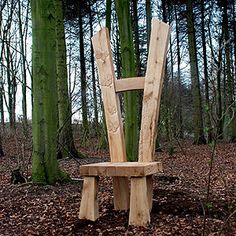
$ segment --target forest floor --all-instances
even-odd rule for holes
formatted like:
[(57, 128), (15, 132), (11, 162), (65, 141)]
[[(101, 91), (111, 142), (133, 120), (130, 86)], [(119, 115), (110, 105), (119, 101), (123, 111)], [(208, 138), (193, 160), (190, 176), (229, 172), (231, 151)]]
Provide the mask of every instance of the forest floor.
[[(189, 141), (181, 141), (182, 148), (177, 146), (173, 155), (169, 156), (167, 148), (163, 145), (163, 151), (156, 153), (156, 159), (163, 161), (164, 173), (154, 176), (154, 200), (150, 224), (147, 228), (128, 226), (128, 212), (113, 210), (112, 199), (112, 187), (110, 178), (100, 178), (99, 193), (100, 218), (94, 222), (78, 219), (82, 185), (82, 179), (68, 184), (58, 184), (54, 186), (35, 186), (30, 183), (14, 185), (10, 183), (12, 170), (20, 163), (24, 167), (24, 175), (30, 175), (30, 147), (22, 145), (14, 140), (4, 141), (3, 146), (6, 155), (0, 159), (0, 235), (102, 235), (224, 235), (236, 235), (236, 144), (227, 144), (223, 143), (217, 144), (213, 165), (209, 199), (206, 203), (206, 195), (208, 183), (209, 167), (212, 147), (208, 145), (193, 146)], [(82, 160), (64, 159), (59, 161), (61, 166), (74, 178), (80, 179), (79, 170), (79, 164), (104, 161), (108, 160), (108, 153), (99, 151), (91, 146), (82, 150), (88, 154), (88, 158)]]

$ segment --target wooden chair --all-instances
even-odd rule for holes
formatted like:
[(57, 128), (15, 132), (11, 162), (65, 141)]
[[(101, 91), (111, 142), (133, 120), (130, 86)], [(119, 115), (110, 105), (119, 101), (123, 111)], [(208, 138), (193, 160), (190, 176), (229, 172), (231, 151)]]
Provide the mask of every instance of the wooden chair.
[[(98, 70), (105, 112), (109, 144), (111, 162), (100, 163), (84, 165), (80, 167), (80, 175), (84, 176), (84, 180), (79, 217), (81, 219), (87, 219), (95, 221), (99, 217), (97, 196), (99, 176), (111, 176), (113, 180), (114, 206), (115, 210), (126, 210), (130, 209), (129, 216), (129, 225), (146, 226), (150, 221), (150, 213), (152, 206), (152, 196), (153, 188), (152, 175), (163, 170), (161, 162), (154, 162), (154, 153), (156, 133), (164, 71), (168, 44), (169, 32), (169, 26), (166, 24), (153, 19), (147, 67), (145, 78), (139, 77), (116, 80), (113, 66), (109, 35), (107, 28), (102, 28), (92, 39)], [(142, 115), (139, 146), (139, 157), (138, 162), (127, 162), (126, 157), (126, 152), (118, 93), (125, 91), (136, 90), (137, 89), (144, 89)], [(131, 182), (129, 192), (129, 177)]]

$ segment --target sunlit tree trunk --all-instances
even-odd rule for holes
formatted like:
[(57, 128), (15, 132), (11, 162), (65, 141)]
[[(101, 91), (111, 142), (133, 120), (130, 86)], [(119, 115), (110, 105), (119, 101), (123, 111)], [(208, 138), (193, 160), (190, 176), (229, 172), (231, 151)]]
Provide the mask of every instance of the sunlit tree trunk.
[(32, 179), (34, 183), (47, 184), (53, 184), (58, 181), (63, 181), (67, 177), (60, 169), (57, 160), (57, 129), (58, 125), (57, 104), (57, 93), (55, 89), (57, 86), (56, 63), (56, 41), (55, 20), (56, 18), (54, 1), (50, 0), (31, 0), (32, 22), (32, 31), (33, 45), (32, 49), (33, 67), (33, 100), (34, 98), (32, 131), (33, 133), (33, 149), (32, 172)]
[[(134, 50), (131, 20), (129, 0), (116, 0), (115, 2), (117, 15), (118, 17), (119, 29), (121, 45), (122, 70), (123, 78), (135, 76), (136, 67), (135, 66), (135, 55)], [(137, 103), (138, 99), (137, 92), (127, 92), (124, 99), (125, 109), (125, 139), (126, 143), (127, 159), (131, 161), (137, 160), (138, 154), (138, 137), (139, 131), (138, 133), (139, 127), (138, 120), (138, 105)]]

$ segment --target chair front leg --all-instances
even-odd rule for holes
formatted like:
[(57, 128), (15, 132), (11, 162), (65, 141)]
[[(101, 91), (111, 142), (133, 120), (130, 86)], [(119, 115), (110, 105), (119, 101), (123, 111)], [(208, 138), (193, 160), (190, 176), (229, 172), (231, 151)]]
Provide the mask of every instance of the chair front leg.
[(82, 196), (81, 202), (79, 215), (79, 219), (87, 219), (93, 221), (94, 221), (99, 217), (98, 202), (97, 196), (98, 190), (98, 182), (99, 178), (97, 177), (84, 177), (84, 181), (83, 185)]
[(131, 187), (130, 206), (129, 221), (129, 225), (141, 226), (145, 226), (150, 223), (150, 218), (149, 203), (147, 191), (147, 182), (146, 177), (131, 177)]

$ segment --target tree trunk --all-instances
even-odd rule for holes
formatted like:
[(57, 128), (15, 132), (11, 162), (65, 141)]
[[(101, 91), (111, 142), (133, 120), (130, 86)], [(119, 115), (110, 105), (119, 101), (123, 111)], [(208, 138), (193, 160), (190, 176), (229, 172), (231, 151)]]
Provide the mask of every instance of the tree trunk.
[[(118, 19), (120, 36), (121, 44), (122, 72), (124, 78), (131, 77), (135, 76), (135, 55), (134, 50), (132, 30), (130, 10), (129, 1), (127, 0), (115, 0)], [(137, 160), (138, 156), (138, 142), (139, 136), (138, 138), (139, 133), (138, 114), (138, 106), (137, 101), (138, 99), (137, 92), (127, 92), (124, 99), (125, 109), (125, 138), (126, 144), (127, 160), (132, 161)]]
[(6, 56), (7, 70), (7, 74), (8, 92), (8, 107), (7, 105), (9, 116), (10, 128), (15, 128), (15, 106), (16, 88), (16, 77), (15, 73), (16, 73), (13, 63), (13, 59), (11, 49), (10, 51), (10, 46), (8, 43), (6, 46)]
[(227, 8), (228, 10), (228, 5), (227, 1), (223, 1), (223, 23), (222, 21), (224, 33), (225, 48), (226, 68), (226, 95), (225, 99), (226, 103), (226, 109), (224, 129), (224, 135), (227, 141), (236, 141), (236, 117), (234, 113), (235, 107), (234, 102), (235, 104), (234, 97), (234, 82), (233, 77), (231, 73), (231, 60), (230, 39), (229, 30), (228, 15)]
[(139, 30), (138, 21), (137, 3), (137, 0), (132, 0), (131, 5), (132, 3), (132, 23), (134, 35), (135, 54), (136, 58), (136, 72), (137, 76), (141, 76), (142, 74), (141, 67), (140, 50)]
[(151, 30), (151, 25), (152, 13), (151, 2), (150, 0), (146, 0), (146, 22), (147, 38), (147, 53), (149, 49), (149, 45)]
[(176, 25), (176, 41), (177, 59), (177, 74), (178, 94), (177, 109), (176, 107), (177, 113), (177, 117), (179, 129), (179, 137), (182, 138), (183, 138), (183, 122), (182, 105), (182, 89), (181, 74), (180, 63), (181, 65), (180, 47), (179, 30), (179, 20), (178, 18), (176, 6), (174, 6), (175, 17)]
[(210, 106), (209, 91), (208, 72), (207, 53), (206, 49), (206, 45), (205, 26), (205, 13), (204, 0), (201, 0), (201, 32), (202, 40), (203, 58), (204, 76), (205, 91), (205, 95), (206, 113), (206, 124), (208, 139), (208, 143), (211, 143), (212, 141), (212, 133), (211, 129), (210, 112)]
[(196, 39), (195, 32), (193, 16), (193, 13), (192, 0), (187, 0), (187, 26), (188, 42), (190, 62), (191, 79), (192, 83), (193, 108), (194, 112), (193, 115), (194, 137), (194, 142), (195, 144), (199, 144), (206, 143), (203, 130), (203, 125), (202, 108), (202, 104), (200, 90), (200, 86), (198, 69), (197, 58)]
[(223, 128), (224, 118), (222, 106), (222, 99), (221, 82), (222, 64), (222, 52), (223, 34), (223, 26), (222, 29), (222, 33), (220, 37), (219, 38), (219, 51), (217, 65), (217, 90), (216, 94), (217, 98), (217, 119), (219, 119), (218, 129), (217, 131), (217, 135), (221, 140), (223, 137)]
[[(1, 65), (0, 70), (0, 79), (1, 77), (0, 82), (0, 113), (1, 113), (0, 115), (2, 128), (4, 128), (4, 89), (3, 74), (3, 65)], [(0, 55), (1, 55), (0, 59), (2, 62), (3, 58), (3, 45), (2, 47), (1, 53)]]
[(33, 112), (33, 125), (32, 129), (33, 135), (33, 149), (32, 172), (32, 179), (34, 183), (43, 184), (53, 184), (58, 181), (62, 181), (68, 178), (60, 169), (57, 160), (57, 125), (58, 121), (57, 108), (57, 93), (54, 92), (57, 85), (56, 66), (56, 45), (55, 18), (56, 20), (54, 1), (50, 0), (31, 0), (32, 22), (32, 31), (33, 45), (32, 49), (33, 67), (33, 97), (34, 101)]
[(108, 29), (110, 34), (111, 28), (111, 15), (112, 13), (111, 8), (111, 4), (112, 4), (111, 0), (106, 0), (106, 26)]
[[(94, 113), (94, 118), (95, 134), (98, 135), (99, 133), (99, 127), (98, 114), (97, 97), (96, 80), (95, 71), (94, 54), (92, 43), (93, 42), (90, 42), (91, 56), (90, 58), (91, 64), (92, 81), (93, 95)], [(91, 0), (90, 0), (90, 4), (89, 19), (90, 35), (91, 39), (93, 35), (93, 19), (91, 11), (92, 11), (91, 4)]]
[(69, 157), (67, 156), (76, 158), (80, 157), (75, 147), (74, 142), (72, 130), (71, 119), (72, 114), (71, 109), (71, 103), (69, 98), (68, 83), (67, 69), (66, 58), (66, 49), (64, 27), (64, 19), (62, 5), (62, 0), (55, 0), (56, 20), (56, 52), (57, 80), (58, 102), (58, 116), (59, 120), (58, 124), (59, 128), (58, 137), (58, 157), (60, 158)]
[(82, 11), (82, 7), (79, 2), (77, 5), (78, 10), (79, 24), (79, 31), (80, 49), (80, 70), (81, 88), (81, 92), (82, 110), (82, 120), (84, 132), (84, 137), (87, 137), (89, 130), (88, 120), (87, 99), (86, 92), (87, 88), (86, 75), (86, 67), (85, 63), (84, 46), (84, 41), (83, 22)]
[(27, 124), (27, 109), (26, 92), (27, 81), (26, 78), (26, 59), (24, 43), (24, 37), (22, 25), (21, 14), (21, 1), (18, 1), (18, 23), (19, 27), (20, 45), (20, 50), (21, 62), (22, 80), (22, 106), (23, 124), (25, 128)]

